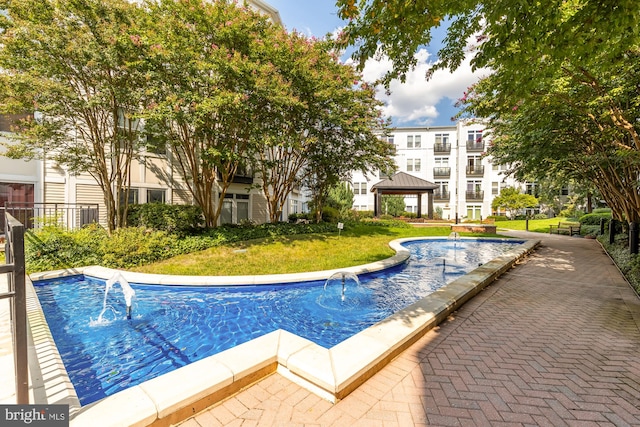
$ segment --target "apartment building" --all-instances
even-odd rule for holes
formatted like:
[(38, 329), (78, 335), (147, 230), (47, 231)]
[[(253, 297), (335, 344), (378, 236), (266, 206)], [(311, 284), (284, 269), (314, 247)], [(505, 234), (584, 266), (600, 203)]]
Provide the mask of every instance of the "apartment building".
[[(437, 188), (427, 197), (405, 196), (406, 211), (415, 213), (419, 212), (418, 201), (422, 204), (420, 212), (428, 212), (428, 204), (433, 203), (434, 212), (441, 214), (443, 219), (478, 219), (485, 218), (493, 213), (491, 204), (495, 196), (499, 195), (501, 189), (507, 186), (525, 188), (522, 184), (504, 175), (505, 167), (492, 163), (491, 157), (484, 155), (489, 142), (486, 137), (482, 124), (461, 121), (452, 126), (407, 127), (395, 128), (388, 138), (389, 143), (394, 144), (396, 148), (395, 160), (398, 170), (435, 184)], [(374, 196), (370, 189), (387, 177), (379, 173), (366, 175), (358, 172), (353, 174), (352, 179), (354, 194), (354, 208), (358, 210), (374, 210)]]

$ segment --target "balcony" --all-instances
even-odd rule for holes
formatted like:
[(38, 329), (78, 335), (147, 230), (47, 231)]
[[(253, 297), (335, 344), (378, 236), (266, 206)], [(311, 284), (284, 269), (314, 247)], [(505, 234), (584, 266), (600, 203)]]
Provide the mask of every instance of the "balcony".
[(434, 178), (449, 178), (451, 173), (451, 168), (449, 167), (434, 167)]
[[(253, 173), (250, 169), (246, 168), (239, 167), (235, 174), (231, 180), (232, 183), (243, 184), (253, 184), (254, 180)], [(217, 175), (219, 180), (222, 180), (222, 175), (219, 171)]]
[(466, 151), (469, 152), (483, 152), (484, 150), (484, 143), (481, 141), (467, 141), (466, 146)]
[(468, 201), (483, 201), (484, 197), (484, 191), (466, 191), (466, 196), (465, 200)]
[(466, 175), (476, 177), (485, 175), (484, 174), (484, 166), (482, 165), (470, 165), (466, 167)]
[(449, 143), (435, 143), (434, 146), (434, 154), (449, 154), (451, 151), (451, 144)]
[(450, 193), (449, 191), (435, 190), (433, 194), (434, 196), (434, 200), (437, 201), (449, 201), (450, 199)]

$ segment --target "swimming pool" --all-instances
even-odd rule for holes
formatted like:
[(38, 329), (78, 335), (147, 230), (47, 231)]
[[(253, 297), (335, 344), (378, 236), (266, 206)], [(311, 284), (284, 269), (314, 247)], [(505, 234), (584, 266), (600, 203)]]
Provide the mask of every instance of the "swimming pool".
[[(347, 287), (344, 304), (325, 304), (328, 295), (324, 288), (324, 281), (290, 284), (232, 287), (184, 287), (131, 284), (136, 291), (132, 320), (126, 321), (123, 296), (119, 288), (109, 296), (109, 303), (114, 309), (106, 322), (95, 322), (102, 309), (104, 294), (104, 281), (81, 276), (34, 282), (49, 325), (72, 381), (83, 405), (277, 329), (284, 329), (309, 339), (325, 347), (330, 347), (338, 343), (419, 299), (481, 264), (487, 262), (521, 242), (425, 240), (403, 244), (412, 252), (407, 264), (381, 272), (360, 276), (361, 287)], [(330, 297), (335, 289), (327, 288)]]

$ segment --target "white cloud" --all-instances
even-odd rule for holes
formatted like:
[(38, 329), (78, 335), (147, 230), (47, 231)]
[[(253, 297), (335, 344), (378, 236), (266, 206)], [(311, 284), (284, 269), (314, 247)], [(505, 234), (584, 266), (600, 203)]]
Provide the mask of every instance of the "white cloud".
[[(434, 63), (426, 49), (420, 49), (415, 56), (418, 61), (417, 66), (407, 74), (405, 83), (395, 80), (391, 82), (389, 95), (382, 86), (378, 90), (378, 98), (384, 102), (383, 113), (399, 125), (426, 125), (433, 124), (436, 120), (440, 123), (448, 121), (455, 111), (451, 108), (447, 111), (439, 111), (436, 105), (444, 99), (454, 101), (462, 97), (467, 88), (481, 77), (487, 74), (487, 70), (479, 70), (472, 72), (470, 64), (471, 55), (453, 72), (446, 70), (437, 70), (429, 80), (426, 79), (426, 72), (432, 67)], [(365, 64), (363, 72), (363, 79), (368, 82), (372, 82), (382, 77), (386, 72), (392, 68), (392, 63), (386, 56), (378, 60), (369, 59)]]

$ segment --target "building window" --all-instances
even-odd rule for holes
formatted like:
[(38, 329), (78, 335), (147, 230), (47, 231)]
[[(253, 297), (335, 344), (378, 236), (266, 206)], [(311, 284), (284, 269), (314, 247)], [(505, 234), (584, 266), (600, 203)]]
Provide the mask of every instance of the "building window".
[(525, 186), (525, 194), (532, 195), (535, 197), (538, 197), (538, 185), (535, 183), (526, 183)]
[(467, 162), (468, 166), (473, 167), (479, 166), (481, 165), (482, 157), (479, 155), (470, 155), (469, 157), (468, 155)]
[(147, 203), (166, 203), (166, 190), (162, 189), (147, 189)]
[(434, 183), (440, 187), (435, 191), (439, 191), (444, 194), (448, 193), (449, 189), (448, 188), (449, 182), (447, 181), (437, 181)]
[(478, 142), (478, 143), (482, 142), (482, 130), (471, 130), (469, 131), (468, 132), (468, 136), (467, 141), (472, 142)]
[(438, 144), (448, 144), (449, 142), (449, 134), (435, 134), (435, 143)]
[(492, 195), (498, 195), (499, 193), (499, 182), (492, 182)]
[(249, 220), (249, 204), (250, 196), (247, 194), (237, 194), (227, 193), (224, 197), (220, 218), (221, 224), (237, 224)]
[(119, 195), (120, 204), (123, 205), (126, 199), (129, 205), (140, 203), (139, 202), (139, 188), (129, 188), (128, 190), (122, 189), (120, 190)]
[(434, 160), (435, 166), (438, 167), (448, 166), (449, 162), (449, 158), (447, 157), (435, 157)]
[(407, 138), (407, 148), (421, 148), (421, 135), (408, 135)]
[(299, 201), (295, 199), (291, 199), (290, 202), (290, 214), (295, 214), (299, 213)]
[(419, 159), (407, 159), (407, 169), (405, 169), (409, 172), (420, 172), (421, 170), (421, 160)]
[(152, 134), (148, 133), (145, 135), (146, 143), (146, 152), (150, 154), (161, 156), (167, 156), (167, 148), (166, 143), (162, 137)]
[(357, 183), (353, 183), (353, 191), (354, 195), (363, 195), (367, 194), (367, 183), (365, 182), (355, 182)]
[(563, 196), (568, 196), (569, 194), (569, 190), (568, 186), (562, 186), (560, 194)]
[(391, 144), (395, 144), (394, 141), (394, 135), (391, 135), (387, 137), (387, 142)]
[(471, 181), (467, 181), (467, 191), (477, 193), (481, 192), (482, 188), (482, 181), (478, 180), (469, 180)]
[(467, 219), (481, 219), (482, 206), (480, 205), (467, 205)]

